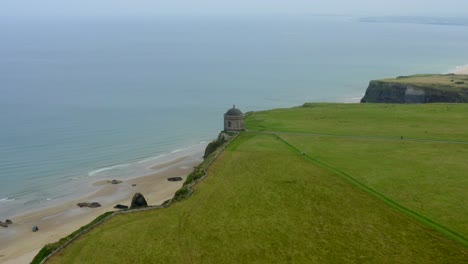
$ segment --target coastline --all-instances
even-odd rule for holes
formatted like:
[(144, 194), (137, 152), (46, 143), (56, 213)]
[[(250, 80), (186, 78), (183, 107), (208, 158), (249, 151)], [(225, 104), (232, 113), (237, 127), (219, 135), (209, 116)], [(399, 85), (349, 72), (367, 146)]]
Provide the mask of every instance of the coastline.
[(452, 73), (457, 74), (464, 75), (468, 75), (468, 65), (465, 65), (461, 66), (457, 66), (452, 72)]
[[(10, 218), (14, 224), (7, 228), (0, 228), (0, 263), (29, 263), (41, 248), (47, 244), (55, 242), (87, 224), (103, 213), (116, 210), (112, 207), (118, 204), (130, 205), (131, 199), (134, 193), (138, 192), (142, 193), (150, 205), (158, 205), (173, 197), (174, 193), (181, 187), (186, 177), (201, 160), (203, 154), (201, 148), (195, 151), (177, 150), (170, 154), (176, 154), (165, 158), (148, 166), (146, 170), (154, 172), (143, 176), (131, 175), (127, 178), (115, 178), (123, 182), (119, 184), (112, 184), (107, 181), (114, 180), (108, 177), (89, 180), (91, 186), (97, 190), (92, 193), (83, 194), (80, 198), (74, 198), (49, 207), (27, 212)], [(98, 208), (80, 208), (75, 205), (79, 202), (99, 202), (102, 206)], [(468, 75), (468, 65), (456, 67), (451, 73)], [(107, 171), (120, 165), (98, 169), (90, 173), (92, 175)], [(351, 97), (342, 103), (358, 103), (360, 97)], [(168, 182), (167, 177), (180, 177), (184, 180), (178, 182)], [(39, 232), (33, 233), (30, 228), (36, 224), (39, 228)], [(1, 222), (5, 220), (7, 216), (2, 216)]]
[[(0, 228), (0, 263), (29, 263), (41, 248), (47, 244), (55, 242), (87, 224), (103, 213), (117, 209), (112, 208), (117, 204), (130, 205), (133, 194), (139, 192), (143, 194), (150, 205), (160, 205), (166, 200), (172, 198), (174, 194), (182, 185), (187, 175), (192, 171), (194, 166), (202, 162), (202, 154), (200, 150), (193, 152), (180, 152), (174, 157), (155, 164), (148, 168), (155, 172), (142, 176), (131, 175), (126, 179), (120, 179), (123, 183), (113, 184), (106, 182), (114, 179), (94, 179), (91, 183), (93, 187), (98, 188), (94, 193), (88, 194), (76, 199), (65, 201), (57, 205), (29, 212), (10, 218), (14, 223), (7, 228)], [(75, 204), (79, 202), (97, 202), (102, 205), (98, 208), (80, 208)], [(167, 177), (180, 177), (184, 180), (177, 182), (168, 182)], [(39, 231), (34, 233), (30, 229), (35, 225), (39, 226)]]

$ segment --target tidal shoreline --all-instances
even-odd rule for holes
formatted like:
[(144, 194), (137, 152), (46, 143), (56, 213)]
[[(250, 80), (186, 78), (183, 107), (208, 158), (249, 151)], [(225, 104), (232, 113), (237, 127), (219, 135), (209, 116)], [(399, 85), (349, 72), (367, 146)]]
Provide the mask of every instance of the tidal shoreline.
[[(140, 177), (136, 176), (125, 179), (119, 184), (112, 184), (108, 182), (113, 178), (94, 180), (91, 185), (98, 188), (97, 192), (50, 207), (31, 212), (26, 212), (20, 215), (10, 218), (14, 223), (8, 227), (0, 229), (0, 263), (29, 263), (44, 245), (55, 242), (90, 222), (100, 215), (108, 211), (113, 211), (116, 204), (130, 205), (133, 194), (139, 192), (144, 195), (149, 204), (157, 205), (173, 197), (174, 193), (181, 187), (187, 175), (192, 171), (194, 166), (202, 162), (203, 148), (199, 148), (195, 151), (185, 153), (180, 151), (177, 156), (163, 162), (150, 167), (154, 173)], [(80, 208), (75, 204), (79, 202), (97, 202), (102, 205), (98, 208)], [(166, 179), (169, 177), (180, 177), (184, 180), (177, 182), (171, 182)], [(31, 228), (36, 224), (40, 231), (32, 233)]]
[[(158, 205), (173, 197), (174, 193), (181, 187), (187, 175), (192, 171), (194, 166), (202, 162), (204, 146), (200, 145), (195, 151), (181, 151), (172, 157), (151, 165), (148, 169), (155, 172), (144, 176), (130, 175), (125, 179), (117, 178), (123, 182), (119, 184), (108, 183), (114, 178), (102, 178), (90, 180), (90, 186), (98, 190), (90, 194), (85, 194), (81, 197), (63, 202), (49, 207), (27, 212), (13, 217), (2, 215), (0, 221), (4, 221), (8, 217), (14, 223), (7, 228), (0, 228), (0, 263), (29, 263), (41, 248), (46, 244), (55, 242), (90, 222), (105, 212), (117, 210), (113, 208), (116, 204), (129, 205), (134, 193), (139, 192), (143, 194), (150, 205)], [(98, 208), (80, 208), (75, 204), (79, 202), (99, 202), (102, 206)], [(452, 72), (456, 74), (468, 74), (468, 65), (456, 67)], [(180, 177), (184, 180), (178, 182), (168, 182), (167, 177)], [(35, 225), (39, 226), (39, 231), (34, 233), (30, 230)], [(359, 97), (353, 97), (349, 102), (354, 103)]]
[(462, 65), (464, 66), (459, 66), (454, 69), (453, 72), (455, 74), (468, 75), (468, 65)]

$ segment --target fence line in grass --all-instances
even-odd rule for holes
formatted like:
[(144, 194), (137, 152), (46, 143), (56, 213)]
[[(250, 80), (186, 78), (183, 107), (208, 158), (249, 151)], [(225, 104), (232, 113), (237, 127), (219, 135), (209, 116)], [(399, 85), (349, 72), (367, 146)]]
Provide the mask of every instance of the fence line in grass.
[[(150, 206), (146, 207), (126, 210), (122, 210), (116, 211), (99, 221), (85, 228), (52, 252), (43, 259), (39, 264), (44, 264), (47, 260), (56, 255), (65, 249), (71, 243), (98, 226), (108, 221), (117, 215), (121, 214), (125, 214), (145, 211), (168, 208), (172, 203), (175, 197), (174, 197), (169, 200), (161, 205)], [(185, 198), (189, 197), (193, 192), (192, 187), (202, 180), (207, 177), (208, 173), (207, 172), (208, 169), (212, 164), (219, 156), (232, 141), (237, 138), (238, 134), (236, 134), (226, 142), (222, 146), (217, 152), (210, 160), (203, 171), (203, 176), (187, 185), (188, 193), (183, 197)]]

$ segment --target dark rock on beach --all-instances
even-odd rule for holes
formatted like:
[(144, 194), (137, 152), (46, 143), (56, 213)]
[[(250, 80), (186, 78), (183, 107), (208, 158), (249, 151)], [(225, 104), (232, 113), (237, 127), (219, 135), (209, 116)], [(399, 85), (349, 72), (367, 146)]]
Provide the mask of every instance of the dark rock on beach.
[(84, 203), (78, 203), (77, 206), (79, 206), (81, 209), (81, 207), (85, 207), (94, 208), (101, 207), (101, 205), (99, 203), (95, 202), (90, 203), (86, 202), (82, 202)]
[(147, 202), (145, 198), (142, 194), (138, 193), (137, 193), (133, 196), (132, 200), (130, 209), (131, 208), (133, 208), (144, 207), (148, 205)]
[(113, 207), (116, 209), (128, 209), (128, 206), (119, 204), (118, 204)]
[(3, 227), (7, 227), (12, 224), (14, 223), (9, 219), (6, 219), (5, 222), (0, 221), (0, 226)]
[(37, 232), (39, 230), (38, 226), (33, 226), (32, 230), (33, 232)]
[(175, 182), (181, 181), (184, 180), (180, 177), (171, 177), (167, 179), (168, 181)]
[(119, 180), (111, 180), (113, 181), (108, 181), (108, 183), (115, 184), (119, 184), (123, 182)]

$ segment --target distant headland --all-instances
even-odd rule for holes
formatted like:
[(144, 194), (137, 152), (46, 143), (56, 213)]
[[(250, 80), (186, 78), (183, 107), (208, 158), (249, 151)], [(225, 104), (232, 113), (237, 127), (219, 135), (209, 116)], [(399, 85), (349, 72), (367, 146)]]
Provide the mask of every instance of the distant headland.
[(458, 74), (418, 74), (420, 75), (402, 76), (395, 78), (376, 80), (371, 80), (364, 96), (361, 100), (361, 103), (437, 103), (441, 102), (456, 103), (468, 103), (468, 75)]
[(377, 23), (394, 23), (415, 24), (429, 25), (448, 26), (468, 26), (468, 18), (462, 17), (442, 17), (420, 16), (373, 16), (369, 17), (362, 17), (357, 19), (358, 22)]

